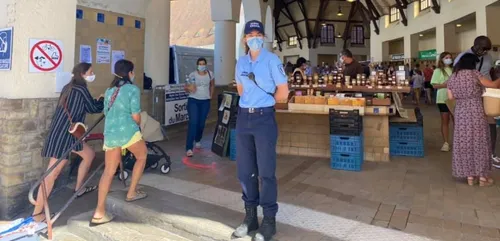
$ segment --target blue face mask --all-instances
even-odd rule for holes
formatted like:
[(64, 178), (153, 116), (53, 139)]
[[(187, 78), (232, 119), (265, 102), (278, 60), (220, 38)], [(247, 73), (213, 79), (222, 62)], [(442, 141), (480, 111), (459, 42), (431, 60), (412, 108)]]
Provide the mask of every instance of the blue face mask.
[(247, 43), (250, 49), (250, 50), (254, 51), (258, 51), (262, 49), (264, 41), (262, 37), (252, 37), (247, 40)]
[(197, 67), (198, 71), (201, 71), (202, 72), (207, 70), (207, 67), (204, 65), (198, 65)]

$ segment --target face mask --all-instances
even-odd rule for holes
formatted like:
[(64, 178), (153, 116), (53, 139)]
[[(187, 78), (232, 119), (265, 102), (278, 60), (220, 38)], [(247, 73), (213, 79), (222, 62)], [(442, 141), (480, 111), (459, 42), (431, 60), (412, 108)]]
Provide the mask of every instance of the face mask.
[(250, 50), (254, 51), (258, 51), (262, 48), (264, 41), (262, 37), (253, 37), (247, 40), (248, 47), (249, 45)]
[(443, 63), (446, 65), (451, 65), (453, 61), (451, 59), (447, 58), (445, 59), (443, 59)]
[(204, 65), (198, 65), (197, 67), (198, 71), (206, 71), (207, 67)]
[(93, 82), (95, 80), (96, 76), (94, 75), (88, 75), (90, 76), (85, 76), (84, 79), (88, 82)]
[(132, 76), (130, 79), (131, 82), (134, 82), (135, 80), (135, 76)]

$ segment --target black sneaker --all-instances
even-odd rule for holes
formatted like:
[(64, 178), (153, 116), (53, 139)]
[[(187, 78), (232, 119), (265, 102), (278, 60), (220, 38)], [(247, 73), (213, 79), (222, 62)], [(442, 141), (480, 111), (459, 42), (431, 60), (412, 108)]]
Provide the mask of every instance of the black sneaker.
[(276, 233), (276, 221), (275, 217), (264, 217), (260, 228), (258, 232), (255, 236), (253, 240), (254, 241), (271, 241), (273, 237)]
[(231, 238), (233, 239), (238, 238), (242, 238), (248, 235), (248, 233), (256, 230), (259, 228), (257, 212), (257, 207), (245, 207), (246, 216), (245, 217), (242, 224), (239, 225), (233, 233)]

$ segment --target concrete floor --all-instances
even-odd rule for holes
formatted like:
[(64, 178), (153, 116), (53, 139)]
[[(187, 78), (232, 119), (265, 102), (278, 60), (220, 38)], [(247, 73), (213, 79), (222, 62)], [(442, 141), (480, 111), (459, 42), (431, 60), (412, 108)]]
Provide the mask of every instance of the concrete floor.
[[(467, 186), (464, 181), (451, 178), (451, 153), (439, 152), (442, 143), (439, 124), (439, 114), (436, 107), (423, 107), (426, 158), (410, 158), (394, 157), (390, 163), (365, 162), (362, 172), (348, 172), (329, 169), (329, 159), (288, 156), (278, 156), (278, 174), (280, 211), (277, 218), (279, 223), (278, 240), (468, 240), (500, 240), (500, 190), (498, 185), (485, 188)], [(203, 149), (195, 151), (195, 157), (188, 159), (184, 157), (184, 148), (185, 138), (182, 132), (170, 136), (170, 140), (159, 144), (172, 158), (172, 172), (165, 176), (157, 170), (148, 170), (141, 182), (145, 185), (225, 208), (229, 211), (243, 212), (239, 183), (236, 177), (236, 167), (235, 162), (217, 156), (210, 151), (213, 126), (209, 126), (203, 143)], [(71, 216), (91, 210), (97, 201), (94, 193), (74, 202), (56, 224), (63, 230), (67, 220)], [(51, 202), (56, 208), (70, 192), (69, 188), (58, 193)], [(500, 181), (500, 172), (493, 169), (493, 176)], [(124, 189), (117, 181), (114, 185), (114, 190)], [(303, 231), (301, 236), (296, 233), (298, 228)], [(238, 223), (226, 223), (234, 227)]]

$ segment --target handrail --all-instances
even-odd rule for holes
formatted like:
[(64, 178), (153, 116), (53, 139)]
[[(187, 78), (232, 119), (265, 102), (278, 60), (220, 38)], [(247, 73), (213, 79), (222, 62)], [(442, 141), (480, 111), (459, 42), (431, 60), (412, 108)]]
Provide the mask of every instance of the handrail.
[(31, 188), (28, 195), (29, 195), (29, 200), (31, 204), (36, 205), (36, 201), (33, 195), (36, 188), (41, 185), (41, 182), (59, 165), (65, 157), (69, 155), (76, 146), (81, 143), (90, 132), (104, 119), (104, 115), (101, 115), (98, 119), (95, 124), (90, 127), (69, 149), (65, 152), (63, 153), (62, 158), (58, 159), (56, 163), (51, 167), (47, 170), (44, 173), (41, 178), (36, 181)]
[(54, 165), (44, 172), (41, 178), (35, 182), (29, 191), (28, 197), (31, 204), (36, 205), (36, 201), (33, 195), (36, 188), (42, 186), (42, 194), (44, 201), (44, 208), (47, 225), (47, 235), (49, 240), (52, 240), (52, 224), (60, 217), (61, 213), (65, 211), (74, 200), (80, 192), (100, 169), (104, 166), (104, 162), (100, 164), (98, 168), (88, 177), (82, 185), (71, 197), (59, 211), (55, 215), (53, 218), (51, 218), (49, 205), (48, 202), (48, 195), (46, 189), (44, 180), (62, 161), (65, 157), (69, 155), (76, 146), (81, 143), (100, 122), (104, 119), (104, 115), (101, 115), (98, 119), (68, 150), (63, 153), (62, 158), (58, 159)]

